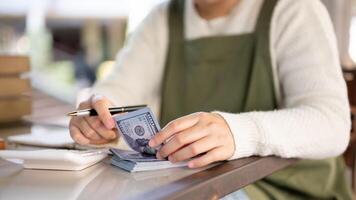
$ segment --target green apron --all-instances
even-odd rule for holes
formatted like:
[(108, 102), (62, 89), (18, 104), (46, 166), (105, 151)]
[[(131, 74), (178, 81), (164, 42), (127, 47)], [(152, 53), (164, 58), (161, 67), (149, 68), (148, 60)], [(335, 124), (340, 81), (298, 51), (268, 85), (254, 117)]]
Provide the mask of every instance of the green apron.
[[(216, 110), (234, 113), (253, 111), (264, 111), (273, 110), (277, 108), (275, 95), (269, 46), (270, 21), (277, 0), (265, 0), (255, 28), (255, 32), (241, 35), (207, 37), (185, 41), (184, 34), (183, 16), (184, 10), (184, 0), (172, 0), (169, 7), (169, 43), (165, 69), (165, 74), (162, 86), (161, 125), (163, 125), (176, 118), (198, 111), (212, 111)], [(278, 172), (246, 187), (245, 189), (251, 199), (256, 199), (260, 200), (267, 199), (340, 199), (344, 200), (351, 199), (351, 192), (345, 181), (344, 172), (344, 164), (340, 157), (317, 161), (301, 161), (294, 165)]]

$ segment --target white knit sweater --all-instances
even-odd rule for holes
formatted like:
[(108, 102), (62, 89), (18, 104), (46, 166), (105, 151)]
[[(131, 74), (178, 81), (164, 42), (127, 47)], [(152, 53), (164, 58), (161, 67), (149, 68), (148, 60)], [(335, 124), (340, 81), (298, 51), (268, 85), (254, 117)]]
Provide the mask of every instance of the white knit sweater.
[[(226, 120), (233, 134), (235, 143), (235, 152), (231, 159), (246, 157), (254, 155), (275, 155), (288, 158), (293, 157), (312, 159), (319, 159), (336, 156), (342, 153), (348, 144), (350, 127), (350, 114), (345, 83), (342, 76), (334, 33), (327, 11), (319, 0), (279, 0), (272, 17), (270, 39), (275, 88), (277, 92), (279, 110), (266, 112), (230, 113), (219, 112)], [(124, 48), (118, 55), (115, 69), (106, 80), (96, 83), (93, 92), (102, 94), (113, 100), (118, 105), (148, 104), (158, 116), (160, 112), (161, 94), (161, 86), (168, 42), (168, 3), (164, 2), (155, 8), (146, 18), (132, 35)], [(187, 40), (216, 35), (234, 35), (253, 32), (263, 0), (244, 0), (227, 16), (208, 21), (201, 18), (197, 13), (191, 0), (187, 0), (184, 19), (185, 27), (185, 36)]]

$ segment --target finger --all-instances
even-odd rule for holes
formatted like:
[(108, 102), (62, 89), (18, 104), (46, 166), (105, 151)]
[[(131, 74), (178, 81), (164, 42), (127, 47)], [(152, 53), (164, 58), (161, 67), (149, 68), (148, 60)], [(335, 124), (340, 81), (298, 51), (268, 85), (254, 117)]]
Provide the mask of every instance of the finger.
[(84, 135), (89, 139), (92, 140), (99, 140), (103, 138), (101, 136), (97, 134), (95, 130), (91, 128), (87, 121), (83, 118), (82, 117), (78, 123), (79, 123), (79, 128)]
[(188, 167), (191, 168), (196, 168), (203, 167), (212, 163), (218, 161), (224, 160), (221, 155), (224, 150), (223, 147), (218, 147), (216, 148), (215, 148), (203, 155), (192, 160), (188, 162)]
[(85, 119), (90, 126), (90, 127), (96, 131), (96, 133), (100, 135), (103, 139), (108, 140), (112, 140), (116, 138), (116, 132), (112, 129), (107, 129), (105, 126), (98, 117), (85, 117)]
[[(104, 98), (100, 98), (92, 101), (92, 106), (97, 112), (100, 119), (106, 127), (108, 129), (112, 129), (115, 127), (115, 123), (110, 112), (109, 111), (109, 101), (108, 101)], [(93, 98), (95, 99), (95, 97)]]
[(185, 130), (173, 136), (171, 140), (170, 140), (165, 144), (162, 147), (159, 151), (157, 155), (158, 158), (164, 158), (168, 156), (181, 148), (198, 140), (204, 137), (208, 134), (208, 131), (197, 124), (196, 125)]
[(78, 107), (78, 109), (86, 109), (91, 107), (91, 105), (89, 101), (84, 101), (80, 103)]
[(94, 145), (98, 145), (105, 144), (109, 143), (111, 140), (101, 139), (99, 140), (94, 140), (90, 141), (90, 144)]
[(86, 138), (76, 126), (73, 125), (69, 127), (71, 137), (72, 137), (74, 141), (82, 145), (84, 145), (89, 144), (90, 140)]
[(177, 119), (173, 121), (172, 121), (168, 124), (158, 133), (150, 140), (149, 145), (149, 146), (153, 147), (157, 147), (169, 138), (175, 134), (193, 126), (199, 121), (199, 118), (197, 117), (197, 113), (193, 113), (195, 114), (188, 115)]
[(207, 136), (189, 145), (174, 153), (168, 157), (171, 162), (173, 163), (178, 162), (192, 158), (198, 155), (209, 151), (217, 147), (217, 144), (214, 138), (212, 137)]

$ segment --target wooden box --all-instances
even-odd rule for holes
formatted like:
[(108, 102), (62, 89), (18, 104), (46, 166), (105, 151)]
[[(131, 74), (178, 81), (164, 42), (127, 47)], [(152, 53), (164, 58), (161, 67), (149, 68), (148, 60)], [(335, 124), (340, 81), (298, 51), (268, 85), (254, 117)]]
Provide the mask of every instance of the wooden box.
[(29, 72), (30, 70), (29, 58), (27, 56), (23, 56), (5, 55), (0, 55), (0, 75), (13, 75), (17, 76), (25, 72)]
[(14, 122), (20, 120), (25, 115), (31, 114), (32, 105), (31, 96), (31, 87), (30, 80), (27, 75), (30, 70), (29, 58), (26, 56), (0, 55), (0, 123)]
[(18, 97), (12, 97), (0, 99), (0, 122), (2, 123), (18, 121), (19, 120), (25, 115), (31, 114), (32, 106), (31, 96), (20, 96)]

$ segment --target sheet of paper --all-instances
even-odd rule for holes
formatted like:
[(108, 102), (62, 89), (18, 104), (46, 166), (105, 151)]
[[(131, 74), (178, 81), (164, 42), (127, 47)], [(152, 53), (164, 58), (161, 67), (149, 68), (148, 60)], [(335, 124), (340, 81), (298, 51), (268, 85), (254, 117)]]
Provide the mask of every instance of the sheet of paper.
[(68, 128), (64, 128), (49, 126), (36, 125), (31, 128), (31, 133), (21, 135), (17, 135), (8, 137), (8, 141), (11, 143), (26, 145), (45, 147), (60, 148), (74, 148), (75, 144), (69, 133), (69, 132)]
[(130, 149), (122, 139), (118, 138), (106, 144), (98, 145), (87, 145), (85, 146), (77, 144), (71, 137), (68, 128), (62, 127), (51, 126), (43, 125), (35, 125), (31, 128), (31, 132), (25, 134), (7, 137), (11, 147), (15, 148), (28, 149), (32, 149), (40, 147), (51, 148), (59, 148), (82, 149), (89, 149), (96, 148), (94, 149), (109, 148), (116, 148), (126, 150)]

